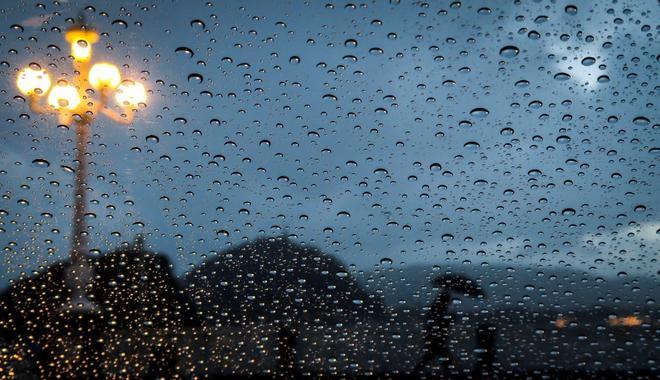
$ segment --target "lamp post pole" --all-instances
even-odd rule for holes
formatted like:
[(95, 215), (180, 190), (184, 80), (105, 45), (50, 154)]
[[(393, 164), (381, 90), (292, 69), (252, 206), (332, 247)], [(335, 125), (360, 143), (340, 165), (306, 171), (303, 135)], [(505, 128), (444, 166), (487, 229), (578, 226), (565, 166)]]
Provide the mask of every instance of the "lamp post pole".
[[(52, 88), (49, 74), (38, 63), (33, 63), (19, 72), (16, 83), (19, 91), (27, 97), (31, 111), (35, 113), (57, 115), (60, 124), (75, 126), (76, 142), (74, 159), (76, 163), (73, 197), (73, 211), (70, 262), (64, 269), (63, 277), (70, 294), (68, 300), (60, 304), (55, 317), (64, 319), (63, 328), (70, 330), (60, 334), (51, 335), (48, 339), (55, 339), (49, 350), (58, 346), (71, 355), (66, 357), (51, 350), (52, 357), (44, 368), (49, 378), (53, 369), (69, 377), (74, 373), (78, 377), (86, 378), (100, 371), (99, 365), (102, 354), (99, 337), (100, 326), (97, 322), (98, 306), (88, 298), (87, 289), (93, 278), (93, 270), (89, 261), (88, 250), (89, 230), (86, 222), (88, 182), (88, 146), (92, 122), (101, 114), (120, 124), (131, 124), (136, 110), (146, 102), (146, 91), (140, 83), (129, 80), (122, 80), (119, 68), (112, 64), (103, 62), (90, 65), (93, 44), (99, 41), (99, 34), (84, 23), (83, 17), (79, 17), (75, 25), (68, 29), (64, 37), (70, 45), (74, 71), (71, 82), (59, 79)], [(62, 339), (72, 339), (80, 342), (62, 347)], [(115, 111), (111, 105), (112, 95), (121, 111)], [(59, 362), (56, 368), (50, 368), (55, 362)]]
[(84, 311), (94, 311), (97, 306), (87, 298), (85, 289), (91, 280), (93, 273), (88, 261), (88, 234), (86, 221), (87, 207), (87, 184), (86, 180), (88, 172), (87, 147), (89, 134), (89, 123), (86, 119), (76, 123), (77, 138), (75, 159), (77, 163), (73, 199), (73, 221), (71, 255), (71, 263), (66, 272), (66, 281), (72, 292), (71, 299), (71, 306)]
[[(73, 83), (69, 84), (61, 79), (53, 88), (48, 73), (37, 64), (32, 64), (18, 73), (17, 87), (28, 99), (30, 108), (34, 113), (57, 114), (61, 124), (75, 124), (77, 135), (75, 153), (76, 162), (73, 204), (73, 215), (70, 264), (65, 270), (65, 281), (71, 292), (70, 302), (61, 306), (64, 311), (71, 310), (82, 312), (91, 312), (97, 309), (96, 305), (86, 297), (86, 287), (92, 281), (93, 272), (88, 261), (88, 233), (86, 221), (87, 208), (88, 144), (91, 123), (100, 113), (114, 121), (123, 124), (132, 124), (135, 109), (146, 102), (146, 93), (144, 87), (139, 83), (129, 80), (122, 81), (119, 69), (110, 63), (97, 63), (90, 67), (90, 62), (92, 55), (92, 45), (99, 40), (99, 33), (85, 24), (83, 18), (79, 17), (78, 22), (66, 31), (65, 38), (70, 44), (74, 68)], [(117, 113), (109, 104), (112, 93), (122, 111)], [(98, 100), (91, 97), (96, 91), (99, 95)], [(47, 98), (47, 105), (42, 104), (42, 98)]]
[(87, 187), (86, 179), (88, 171), (87, 150), (89, 127), (87, 123), (79, 123), (77, 126), (77, 134), (76, 153), (75, 160), (77, 164), (75, 180), (74, 199), (73, 228), (72, 234), (73, 238), (71, 257), (73, 262), (78, 261), (86, 257), (88, 244), (87, 227), (85, 220), (86, 210), (86, 185)]
[[(87, 297), (86, 288), (92, 279), (93, 271), (88, 262), (89, 240), (86, 221), (87, 207), (87, 194), (88, 160), (87, 147), (89, 140), (89, 132), (95, 109), (91, 108), (79, 113), (76, 118), (67, 117), (76, 124), (76, 136), (75, 159), (76, 163), (73, 199), (73, 213), (71, 243), (70, 264), (65, 273), (65, 281), (71, 290), (70, 305), (63, 305), (64, 309), (71, 307), (80, 312), (96, 312), (96, 304)], [(68, 31), (66, 38), (72, 45), (72, 50), (79, 48), (84, 48), (83, 57), (74, 60), (74, 71), (73, 84), (77, 89), (82, 90), (90, 88), (89, 78), (91, 53), (91, 44), (96, 42), (98, 38), (95, 31), (85, 25), (75, 25)], [(107, 97), (103, 94), (104, 88), (102, 92), (101, 101), (103, 107)], [(82, 18), (78, 21), (83, 24), (84, 20)], [(84, 44), (79, 43), (81, 37)]]

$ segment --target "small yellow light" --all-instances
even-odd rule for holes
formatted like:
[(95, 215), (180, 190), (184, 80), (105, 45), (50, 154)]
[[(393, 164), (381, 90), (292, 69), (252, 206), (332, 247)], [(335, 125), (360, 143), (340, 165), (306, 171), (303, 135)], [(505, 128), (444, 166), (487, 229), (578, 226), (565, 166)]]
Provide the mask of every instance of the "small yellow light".
[(65, 109), (72, 110), (77, 107), (81, 100), (78, 92), (76, 88), (69, 85), (64, 84), (62, 85), (57, 85), (52, 88), (48, 97), (48, 102), (50, 106), (56, 109)]
[(140, 83), (135, 82), (130, 80), (126, 80), (121, 83), (117, 89), (115, 94), (115, 98), (118, 104), (123, 107), (132, 106), (136, 106), (141, 103), (145, 103), (147, 98), (146, 93), (144, 86)]
[(83, 40), (79, 40), (71, 44), (71, 51), (72, 55), (76, 60), (81, 61), (88, 61), (91, 57), (91, 45), (87, 41)]
[(35, 65), (34, 67), (28, 67), (20, 71), (17, 80), (17, 86), (20, 92), (25, 95), (33, 95), (42, 96), (49, 90), (51, 83), (48, 73), (46, 71)]
[(66, 40), (71, 44), (71, 54), (77, 61), (87, 61), (91, 58), (92, 52), (92, 45), (98, 41), (98, 34), (93, 30), (72, 29), (67, 32), (65, 36)]
[(615, 317), (609, 318), (608, 322), (610, 326), (618, 326), (633, 327), (641, 325), (644, 322), (639, 317), (632, 315), (634, 316)]
[(121, 83), (121, 76), (117, 67), (109, 63), (97, 63), (90, 68), (89, 77), (88, 77), (91, 87), (97, 90), (104, 88), (114, 89)]

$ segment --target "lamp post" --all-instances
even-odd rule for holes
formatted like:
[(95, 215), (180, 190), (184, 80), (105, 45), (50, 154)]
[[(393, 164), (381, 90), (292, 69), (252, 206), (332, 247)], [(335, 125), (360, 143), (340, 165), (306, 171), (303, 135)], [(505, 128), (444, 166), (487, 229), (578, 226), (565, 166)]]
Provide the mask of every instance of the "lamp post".
[[(83, 18), (79, 17), (77, 23), (67, 30), (65, 38), (70, 45), (74, 71), (71, 82), (59, 79), (53, 87), (48, 73), (34, 62), (19, 72), (17, 79), (17, 86), (20, 92), (27, 97), (32, 112), (47, 114), (57, 114), (60, 124), (75, 124), (77, 136), (75, 160), (78, 164), (75, 173), (71, 262), (65, 273), (66, 282), (72, 292), (69, 302), (63, 308), (83, 312), (93, 312), (97, 308), (94, 302), (88, 299), (85, 289), (94, 274), (88, 262), (88, 235), (86, 221), (86, 201), (87, 185), (86, 180), (88, 172), (87, 151), (90, 125), (98, 115), (102, 114), (121, 124), (130, 124), (138, 107), (146, 102), (146, 91), (140, 83), (129, 80), (122, 80), (119, 68), (109, 63), (98, 63), (91, 65), (92, 47), (99, 39), (98, 32), (85, 24)], [(110, 102), (112, 94), (122, 112), (113, 111)]]

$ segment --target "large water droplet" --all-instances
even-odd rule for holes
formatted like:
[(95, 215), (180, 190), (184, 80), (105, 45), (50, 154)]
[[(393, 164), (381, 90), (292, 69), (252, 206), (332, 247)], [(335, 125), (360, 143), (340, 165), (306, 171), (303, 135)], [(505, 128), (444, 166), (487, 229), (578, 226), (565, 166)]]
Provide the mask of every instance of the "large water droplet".
[(188, 82), (198, 84), (202, 83), (204, 79), (202, 75), (197, 73), (192, 73), (187, 76)]
[(196, 30), (204, 30), (206, 26), (204, 22), (202, 20), (196, 19), (190, 22), (191, 27)]
[(115, 20), (111, 23), (114, 26), (118, 26), (123, 28), (126, 29), (128, 25), (126, 21), (119, 19)]
[(475, 116), (473, 117), (483, 118), (489, 115), (489, 110), (488, 110), (484, 108), (475, 108), (470, 111), (470, 115)]
[(50, 162), (44, 159), (34, 159), (32, 162), (33, 166), (40, 168), (46, 168), (50, 166)]
[(509, 45), (502, 48), (501, 48), (499, 53), (501, 57), (508, 58), (512, 58), (518, 55), (519, 53), (519, 49), (515, 46)]
[(582, 59), (581, 64), (585, 66), (589, 66), (593, 65), (596, 61), (596, 59), (592, 57), (586, 57)]
[(194, 52), (189, 48), (185, 47), (179, 47), (175, 49), (175, 53), (179, 56), (188, 58), (192, 58), (194, 56)]

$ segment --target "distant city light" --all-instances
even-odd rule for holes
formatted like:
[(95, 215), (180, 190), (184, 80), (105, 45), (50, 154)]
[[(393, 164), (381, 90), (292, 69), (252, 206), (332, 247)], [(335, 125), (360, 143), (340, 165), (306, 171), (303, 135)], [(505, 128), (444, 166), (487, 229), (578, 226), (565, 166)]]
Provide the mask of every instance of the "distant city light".
[(629, 327), (640, 326), (643, 322), (643, 320), (636, 316), (625, 316), (623, 317), (613, 317), (608, 319), (608, 324), (611, 326), (620, 326)]

